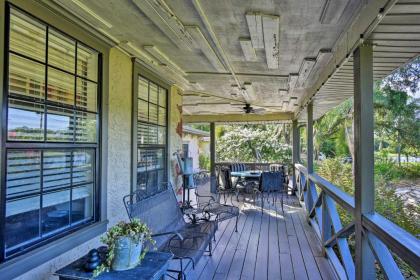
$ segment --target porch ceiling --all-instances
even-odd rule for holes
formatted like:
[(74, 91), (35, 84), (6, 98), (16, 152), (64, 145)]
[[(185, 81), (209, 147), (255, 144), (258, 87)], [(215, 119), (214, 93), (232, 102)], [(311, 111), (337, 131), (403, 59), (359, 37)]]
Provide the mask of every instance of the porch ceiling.
[[(369, 35), (367, 41), (373, 45), (373, 76), (375, 81), (385, 78), (394, 71), (401, 66), (412, 60), (420, 54), (420, 0), (414, 0), (408, 1), (404, 0), (400, 0), (395, 3)], [(334, 107), (338, 105), (345, 100), (352, 97), (354, 89), (353, 68), (353, 57), (349, 56), (339, 65), (333, 71), (328, 79), (321, 85), (312, 98), (314, 105), (314, 119), (318, 118)], [(306, 119), (306, 110), (301, 110), (300, 119)]]
[[(79, 0), (52, 0), (59, 6), (115, 43), (120, 48), (139, 59), (166, 80), (184, 89), (183, 107), (185, 115), (242, 115), (244, 103), (249, 103), (263, 115), (283, 112), (298, 114), (301, 119), (305, 117), (303, 108), (315, 92), (315, 118), (320, 116), (352, 94), (352, 59), (342, 60), (351, 50), (352, 45), (378, 15), (379, 9), (394, 1), (379, 0), (370, 2), (362, 7), (362, 0), (311, 0), (258, 1), (246, 0), (103, 0), (99, 1)], [(401, 0), (392, 8), (369, 38), (375, 43), (375, 78), (383, 77), (419, 53), (420, 0)], [(326, 85), (321, 84), (331, 75)], [(336, 73), (336, 64), (342, 65)]]

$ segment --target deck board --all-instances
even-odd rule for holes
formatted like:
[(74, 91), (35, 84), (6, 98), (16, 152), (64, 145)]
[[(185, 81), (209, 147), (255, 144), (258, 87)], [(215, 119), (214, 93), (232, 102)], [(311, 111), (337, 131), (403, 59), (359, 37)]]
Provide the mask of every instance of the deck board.
[[(295, 196), (285, 196), (284, 205), (284, 212), (282, 211), (279, 198), (275, 203), (264, 203), (264, 211), (257, 205), (234, 201), (234, 205), (240, 206), (241, 212), (238, 222), (238, 232), (235, 232), (235, 219), (221, 222), (216, 237), (216, 242), (213, 242), (213, 256), (203, 256), (193, 269), (187, 271), (188, 280), (205, 280), (244, 279), (248, 280), (295, 279), (336, 279), (328, 260), (323, 255), (321, 246), (315, 233), (311, 226), (307, 223), (305, 213)], [(171, 264), (172, 268), (179, 267), (179, 264)]]

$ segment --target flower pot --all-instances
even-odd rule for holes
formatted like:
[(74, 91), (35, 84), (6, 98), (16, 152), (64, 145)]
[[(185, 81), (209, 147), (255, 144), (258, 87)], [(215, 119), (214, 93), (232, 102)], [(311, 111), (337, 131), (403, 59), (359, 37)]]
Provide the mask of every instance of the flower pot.
[(120, 237), (115, 241), (114, 256), (111, 267), (113, 270), (120, 271), (131, 269), (139, 265), (140, 261), (140, 257), (142, 252), (143, 242), (143, 236), (136, 241), (129, 237)]

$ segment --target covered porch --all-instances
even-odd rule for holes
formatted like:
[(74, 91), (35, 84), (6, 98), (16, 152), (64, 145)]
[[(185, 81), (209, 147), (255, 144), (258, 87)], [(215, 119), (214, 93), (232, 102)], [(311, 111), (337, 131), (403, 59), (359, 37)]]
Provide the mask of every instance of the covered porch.
[[(179, 201), (183, 194), (183, 173), (175, 155), (182, 151), (182, 124), (201, 123), (210, 125), (210, 181), (199, 188), (200, 193), (218, 194), (218, 179), (216, 171), (216, 128), (218, 124), (283, 123), (290, 125), (292, 138), (292, 164), (289, 170), (290, 190), (281, 209), (280, 202), (267, 201), (263, 209), (259, 203), (231, 202), (240, 209), (237, 233), (234, 219), (222, 221), (217, 230), (211, 256), (203, 256), (186, 274), (188, 279), (373, 279), (379, 275), (387, 279), (405, 279), (398, 264), (403, 262), (419, 275), (420, 271), (420, 240), (376, 212), (374, 202), (374, 123), (373, 88), (375, 83), (420, 55), (420, 0), (289, 1), (117, 0), (98, 1), (76, 0), (0, 0), (0, 66), (1, 110), (0, 275), (6, 279), (58, 279), (53, 273), (101, 245), (99, 237), (114, 224), (129, 220), (122, 201), (124, 196), (141, 190), (148, 199), (172, 187)], [(349, 98), (354, 99), (354, 197), (314, 172), (314, 122), (330, 110)], [(300, 156), (300, 127), (306, 127), (306, 158)], [(352, 218), (346, 225), (341, 221), (338, 208)], [(169, 267), (179, 269), (176, 261)]]

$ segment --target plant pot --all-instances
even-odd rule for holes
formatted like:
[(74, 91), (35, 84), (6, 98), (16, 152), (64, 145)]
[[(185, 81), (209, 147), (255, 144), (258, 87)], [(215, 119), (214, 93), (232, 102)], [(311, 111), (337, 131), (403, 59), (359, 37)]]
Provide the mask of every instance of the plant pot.
[(112, 263), (111, 268), (116, 271), (121, 271), (131, 269), (139, 265), (140, 261), (140, 257), (142, 252), (143, 242), (143, 235), (137, 242), (129, 237), (120, 237), (115, 241), (114, 256)]

